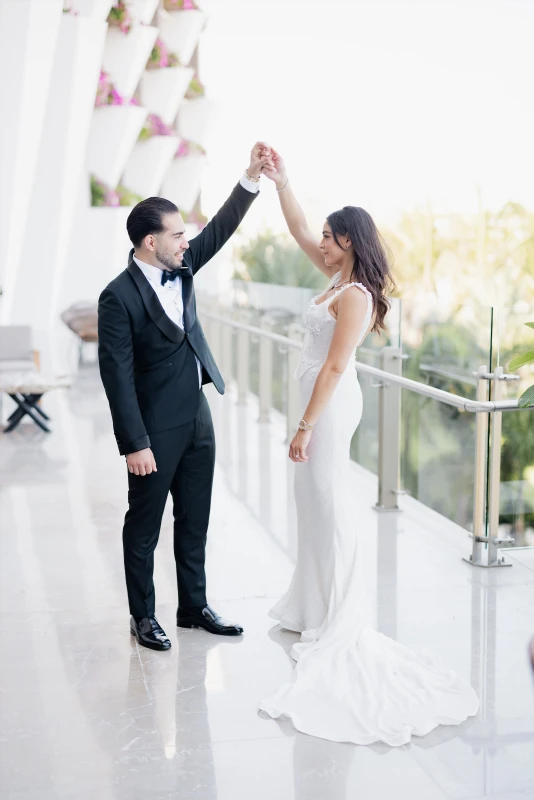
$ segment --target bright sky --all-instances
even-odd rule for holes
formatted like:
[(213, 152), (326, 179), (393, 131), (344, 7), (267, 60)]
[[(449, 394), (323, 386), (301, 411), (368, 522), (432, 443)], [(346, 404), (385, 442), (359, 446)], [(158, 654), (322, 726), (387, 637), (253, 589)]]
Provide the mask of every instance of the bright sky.
[[(199, 0), (209, 16), (201, 51), (201, 76), (218, 109), (209, 150), (210, 165), (204, 178), (204, 208), (211, 215), (248, 162), (249, 151), (256, 138), (271, 142), (284, 154), (295, 191), (318, 232), (327, 213), (346, 204), (362, 205), (380, 222), (390, 221), (402, 210), (431, 203), (437, 212), (476, 210), (478, 186), (486, 206), (495, 207), (513, 198), (534, 209), (534, 0), (267, 0)], [(266, 225), (279, 230), (283, 225), (274, 188), (268, 185), (243, 226), (247, 235)]]

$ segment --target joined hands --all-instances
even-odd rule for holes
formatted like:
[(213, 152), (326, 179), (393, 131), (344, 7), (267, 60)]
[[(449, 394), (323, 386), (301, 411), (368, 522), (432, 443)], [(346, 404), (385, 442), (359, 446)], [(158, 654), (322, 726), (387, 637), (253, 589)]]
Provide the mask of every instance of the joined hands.
[(263, 174), (275, 183), (276, 189), (281, 189), (287, 182), (287, 175), (284, 161), (279, 153), (267, 143), (262, 141), (258, 141), (252, 150), (250, 164), (248, 168), (248, 173), (254, 178), (258, 178)]

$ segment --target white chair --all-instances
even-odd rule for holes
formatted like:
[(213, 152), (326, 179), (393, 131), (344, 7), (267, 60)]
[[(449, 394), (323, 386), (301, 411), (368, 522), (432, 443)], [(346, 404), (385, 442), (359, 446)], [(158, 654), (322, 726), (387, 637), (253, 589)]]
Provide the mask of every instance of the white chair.
[(0, 371), (5, 372), (32, 372), (37, 370), (32, 344), (32, 330), (30, 326), (0, 326)]

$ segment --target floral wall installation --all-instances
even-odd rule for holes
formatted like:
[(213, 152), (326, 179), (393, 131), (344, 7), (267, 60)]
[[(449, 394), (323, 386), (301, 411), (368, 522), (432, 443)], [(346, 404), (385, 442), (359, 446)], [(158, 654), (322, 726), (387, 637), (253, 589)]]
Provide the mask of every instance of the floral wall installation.
[(186, 139), (182, 139), (175, 154), (175, 158), (181, 158), (196, 154), (199, 155), (206, 155), (206, 150), (202, 146)]
[(205, 88), (197, 76), (195, 75), (192, 79), (185, 96), (188, 99), (194, 99), (205, 95)]
[(139, 102), (134, 98), (128, 100), (119, 93), (112, 82), (108, 73), (101, 69), (95, 101), (95, 107), (126, 105), (139, 105)]
[(179, 66), (180, 64), (178, 57), (174, 53), (170, 53), (162, 39), (158, 38), (156, 41), (146, 66), (147, 69), (158, 69), (170, 67)]
[(155, 136), (170, 136), (175, 135), (175, 131), (169, 126), (164, 123), (158, 115), (152, 113), (148, 114), (143, 127), (139, 135), (140, 140), (145, 141)]
[(197, 4), (194, 0), (164, 0), (164, 6), (167, 11), (182, 10), (186, 11), (189, 10), (200, 10)]
[(129, 8), (125, 0), (119, 0), (111, 9), (108, 16), (107, 21), (110, 26), (118, 27), (122, 33), (126, 34), (130, 31), (133, 21)]
[(114, 189), (112, 189), (99, 179), (92, 175), (90, 179), (91, 199), (91, 207), (114, 207), (125, 206), (130, 207), (135, 205), (143, 199), (143, 198), (120, 184)]

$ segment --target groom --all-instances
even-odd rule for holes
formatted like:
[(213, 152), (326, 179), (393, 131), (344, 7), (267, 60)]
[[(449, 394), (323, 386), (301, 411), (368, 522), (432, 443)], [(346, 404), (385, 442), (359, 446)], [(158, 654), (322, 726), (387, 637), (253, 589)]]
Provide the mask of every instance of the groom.
[(223, 619), (206, 603), (205, 548), (210, 509), (215, 450), (214, 434), (209, 406), (201, 386), (211, 381), (222, 395), (225, 386), (197, 319), (193, 275), (215, 255), (236, 230), (257, 195), (262, 168), (272, 165), (269, 150), (261, 141), (254, 146), (247, 171), (217, 214), (200, 234), (188, 242), (180, 212), (172, 202), (155, 196), (137, 204), (127, 219), (127, 230), (133, 245), (127, 268), (105, 288), (99, 299), (98, 326), (100, 372), (112, 414), (114, 432), (121, 455), (125, 455), (128, 469), (128, 507), (123, 530), (123, 548), (131, 632), (141, 645), (157, 650), (168, 650), (172, 644), (156, 620), (153, 576), (154, 554), (167, 497), (170, 491), (174, 507), (174, 543), (179, 601), (176, 624), (183, 628), (200, 627), (214, 634), (233, 636), (242, 634), (243, 627)]

